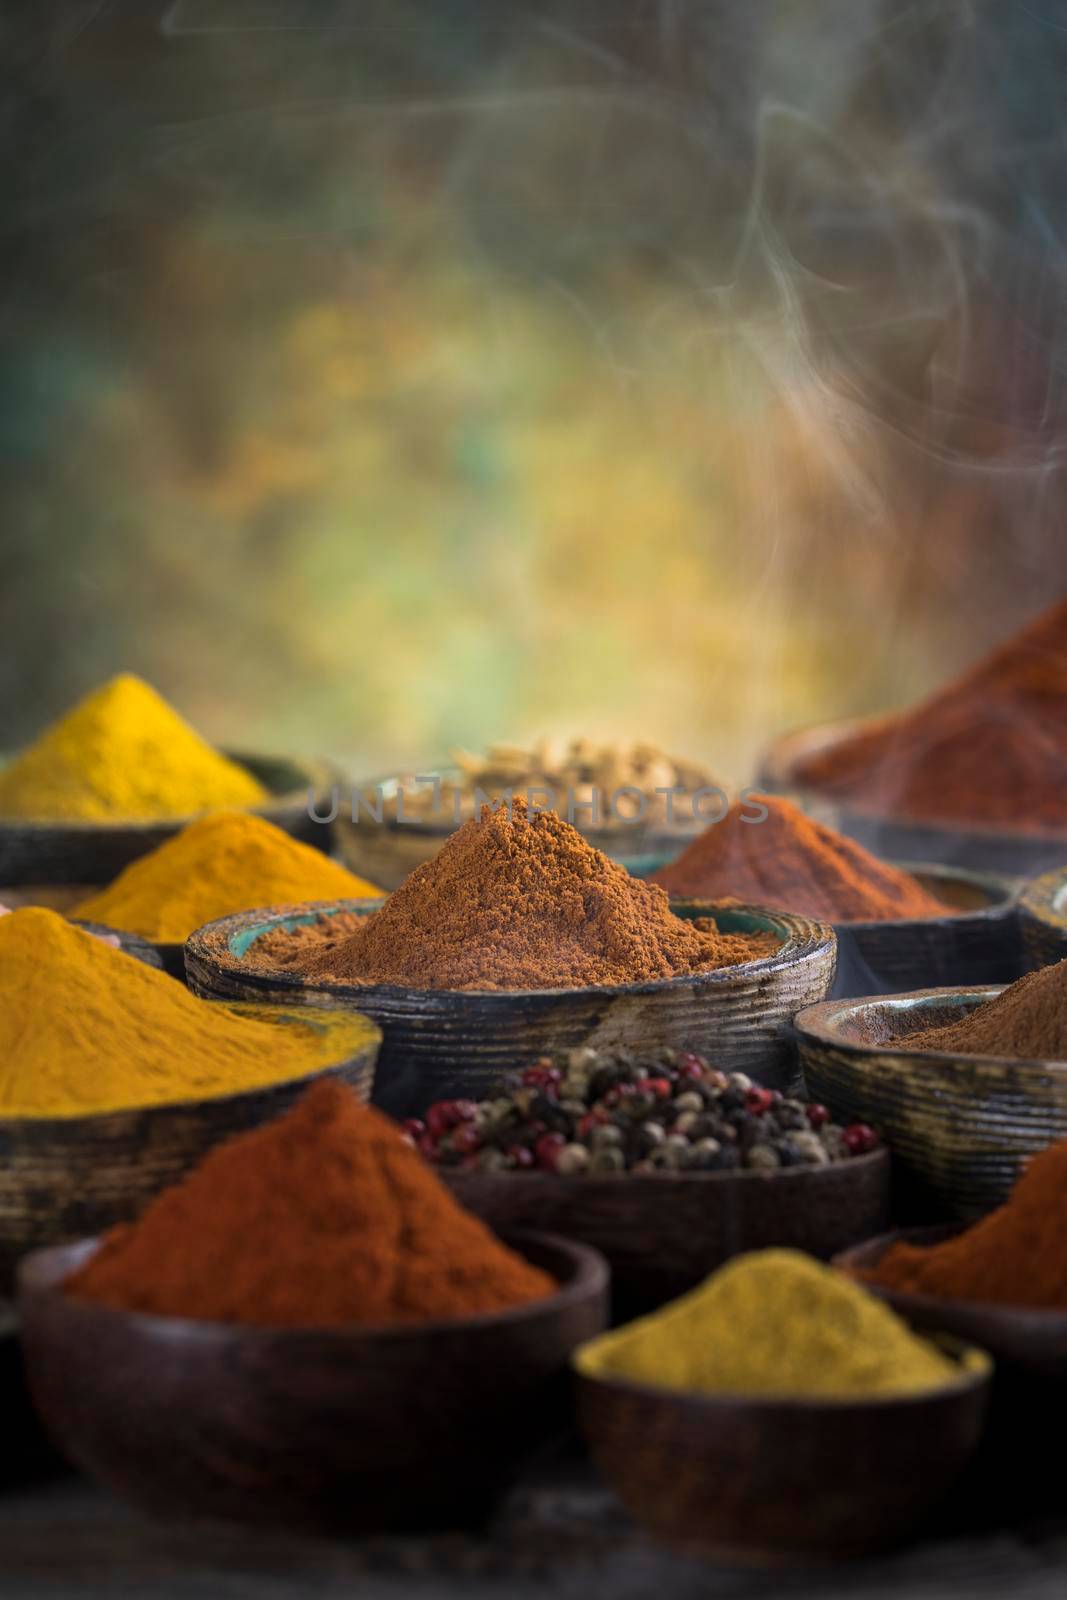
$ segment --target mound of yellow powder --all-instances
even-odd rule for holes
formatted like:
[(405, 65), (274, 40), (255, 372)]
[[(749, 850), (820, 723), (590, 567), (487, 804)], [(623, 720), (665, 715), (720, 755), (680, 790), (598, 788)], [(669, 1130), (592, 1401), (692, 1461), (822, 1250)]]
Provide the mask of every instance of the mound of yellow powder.
[(289, 905), (305, 901), (378, 897), (382, 892), (315, 849), (290, 837), (265, 819), (245, 813), (223, 812), (198, 820), (153, 851), (133, 862), (105, 889), (80, 904), (72, 914), (162, 942), (183, 942), (193, 930), (221, 916), (260, 907)]
[(191, 815), (220, 808), (262, 805), (270, 799), (269, 793), (251, 774), (208, 744), (148, 685), (132, 674), (121, 674), (89, 694), (0, 772), (0, 816), (28, 820), (132, 820)]
[(582, 1346), (575, 1359), (579, 1370), (591, 1376), (615, 1376), (670, 1390), (696, 1393), (834, 1399), (903, 1395), (938, 1389), (959, 1381), (961, 1369), (933, 1345), (915, 1335), (890, 1308), (842, 1274), (795, 1250), (771, 1249), (738, 1257), (714, 1273), (703, 1285), (659, 1311)]
[(0, 1116), (60, 1117), (218, 1096), (300, 1076), (347, 1058), (376, 1035), (373, 1026), (353, 1013), (338, 1013), (337, 1025), (322, 1032), (298, 1024), (251, 1021), (218, 1004), (197, 999), (179, 983), (42, 908), (24, 908), (0, 917)]

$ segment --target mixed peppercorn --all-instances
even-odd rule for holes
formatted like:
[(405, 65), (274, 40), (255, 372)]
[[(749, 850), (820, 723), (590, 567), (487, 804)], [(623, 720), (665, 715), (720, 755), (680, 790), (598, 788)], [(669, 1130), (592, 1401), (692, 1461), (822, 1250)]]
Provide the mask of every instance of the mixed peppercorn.
[(640, 1055), (623, 1050), (605, 1052), (586, 1047), (536, 1061), (525, 1070), (505, 1075), (485, 1101), (445, 1100), (430, 1107), (424, 1119), (409, 1119), (403, 1126), (412, 1143), (431, 1162), (489, 1172), (536, 1169), (559, 1174), (682, 1171), (770, 1170), (799, 1166), (820, 1166), (869, 1152), (879, 1143), (876, 1133), (864, 1123), (841, 1127), (831, 1121), (827, 1108), (757, 1086), (745, 1073), (719, 1071), (698, 1054), (666, 1048)]

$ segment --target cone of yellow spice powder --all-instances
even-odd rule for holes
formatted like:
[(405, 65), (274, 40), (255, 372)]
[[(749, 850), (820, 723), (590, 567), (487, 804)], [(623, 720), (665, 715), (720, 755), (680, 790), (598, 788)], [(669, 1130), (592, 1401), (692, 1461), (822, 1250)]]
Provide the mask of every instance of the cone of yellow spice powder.
[(132, 863), (108, 887), (81, 903), (72, 914), (159, 942), (182, 943), (196, 928), (223, 916), (260, 907), (276, 907), (309, 901), (372, 898), (382, 894), (375, 886), (354, 875), (316, 849), (297, 840), (264, 819), (247, 813), (223, 812), (194, 822), (162, 845)]
[(661, 1310), (590, 1342), (575, 1355), (578, 1371), (592, 1378), (619, 1378), (680, 1393), (757, 1398), (843, 1400), (899, 1397), (934, 1391), (960, 1382), (961, 1368), (925, 1339), (916, 1336), (892, 1310), (841, 1273), (797, 1251), (773, 1249), (737, 1257), (713, 1274), (702, 1285)]
[[(218, 1097), (305, 1076), (339, 1060), (335, 1031), (251, 1020), (219, 1004), (199, 1000), (179, 983), (42, 908), (24, 908), (0, 917), (0, 1118), (58, 1118)], [(367, 1020), (346, 1012), (345, 1056), (374, 1039), (377, 1031)]]
[(106, 822), (189, 816), (219, 808), (260, 806), (270, 800), (270, 794), (249, 772), (217, 751), (183, 720), (151, 687), (132, 674), (122, 674), (91, 692), (0, 772), (0, 818), (40, 821)]

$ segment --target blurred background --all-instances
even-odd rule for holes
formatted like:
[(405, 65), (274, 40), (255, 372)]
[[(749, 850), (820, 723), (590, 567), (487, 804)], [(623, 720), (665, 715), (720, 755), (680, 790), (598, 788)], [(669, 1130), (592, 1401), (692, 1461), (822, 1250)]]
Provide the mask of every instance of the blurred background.
[(148, 677), (209, 735), (241, 746), (339, 754), (359, 776), (550, 731), (652, 739), (741, 783), (765, 739), (795, 723), (898, 704), (933, 686), (1067, 588), (1064, 500), (1067, 15), (1053, 0), (544, 0), (41, 0), (2, 9), (3, 284), (0, 320), (2, 746), (12, 747), (106, 675), (126, 666)]

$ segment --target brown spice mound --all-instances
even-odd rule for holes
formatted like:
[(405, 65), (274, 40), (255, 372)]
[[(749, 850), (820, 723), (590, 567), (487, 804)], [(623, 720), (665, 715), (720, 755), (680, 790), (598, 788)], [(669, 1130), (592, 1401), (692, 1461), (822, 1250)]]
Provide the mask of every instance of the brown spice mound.
[[(910, 875), (883, 862), (845, 836), (806, 817), (796, 805), (784, 799), (762, 795), (733, 805), (723, 820), (710, 826), (673, 862), (652, 875), (652, 880), (674, 894), (715, 899), (732, 896), (758, 904), (781, 906), (804, 915), (834, 921), (911, 919), (946, 915), (947, 907), (921, 887)], [(760, 821), (757, 806), (765, 807), (767, 815)]]
[(699, 927), (672, 914), (665, 891), (635, 878), (590, 845), (577, 830), (552, 812), (530, 814), (523, 800), (515, 798), (512, 817), (486, 807), (450, 837), (435, 857), (412, 872), (378, 912), (371, 914), (347, 940), (298, 962), (307, 976), (361, 984), (394, 984), (420, 989), (488, 990), (619, 985), (697, 973), (757, 959), (780, 947), (774, 934), (723, 934), (710, 925)]
[(924, 1030), (892, 1041), (897, 1047), (909, 1050), (931, 1050), (1034, 1060), (1067, 1062), (1067, 960), (1028, 974), (957, 1022)]
[(870, 1274), (872, 1281), (897, 1291), (994, 1304), (1052, 1308), (1067, 1307), (1067, 1254), (1062, 1247), (1067, 1224), (1067, 1139), (1033, 1156), (1005, 1204), (961, 1234), (931, 1247), (901, 1241), (892, 1246)]
[(95, 1256), (64, 1285), (68, 1294), (122, 1309), (252, 1325), (306, 1327), (408, 1323), (481, 1314), (543, 1299), (558, 1289), (553, 1279), (501, 1243), (482, 1222), (464, 1210), (391, 1121), (359, 1103), (348, 1087), (329, 1077), (318, 1082), (283, 1117), (218, 1145), (189, 1176), (157, 1197), (138, 1221), (111, 1229)]
[(1017, 831), (1067, 830), (1067, 603), (1064, 599), (964, 675), (915, 708), (886, 717), (875, 726), (813, 754), (796, 766), (796, 777), (822, 791), (890, 815), (1005, 826)]

